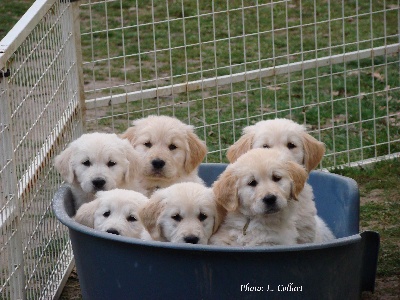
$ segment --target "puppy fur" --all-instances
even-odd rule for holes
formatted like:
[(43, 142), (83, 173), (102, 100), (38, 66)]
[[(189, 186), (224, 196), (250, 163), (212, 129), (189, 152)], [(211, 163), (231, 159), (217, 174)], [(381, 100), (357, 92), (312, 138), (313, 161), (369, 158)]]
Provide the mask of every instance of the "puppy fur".
[[(227, 157), (230, 162), (234, 162), (243, 154), (251, 149), (262, 148), (272, 148), (280, 151), (298, 163), (304, 165), (307, 171), (310, 172), (317, 167), (322, 159), (325, 152), (325, 145), (307, 133), (305, 127), (289, 119), (278, 119), (261, 121), (253, 125), (244, 128), (242, 136), (227, 150)], [(316, 242), (316, 230), (322, 231), (321, 235), (328, 237), (333, 235), (322, 219), (318, 216), (313, 197), (308, 197), (305, 202), (300, 202), (298, 218), (296, 222), (296, 225), (299, 232), (298, 243), (303, 243)], [(306, 188), (311, 190), (311, 185)], [(318, 229), (317, 226), (323, 226)]]
[(184, 182), (192, 182), (203, 183), (202, 179), (198, 176), (198, 167), (204, 158), (207, 152), (206, 144), (200, 140), (194, 132), (193, 126), (188, 125), (173, 117), (163, 116), (148, 116), (148, 117), (133, 121), (132, 126), (123, 133), (121, 137), (129, 140), (134, 147), (140, 154), (144, 164), (142, 176), (140, 182), (143, 188), (147, 191), (149, 197), (155, 189), (167, 187), (175, 183)]
[(97, 230), (123, 236), (138, 238), (149, 240), (151, 239), (148, 233), (145, 229), (140, 219), (139, 214), (140, 210), (148, 203), (149, 199), (142, 194), (134, 191), (121, 189), (116, 189), (108, 191), (100, 191), (96, 193), (96, 198), (91, 202), (83, 204), (78, 210), (74, 218), (79, 223)]
[(229, 165), (214, 184), (213, 188), (217, 203), (224, 207), (228, 212), (218, 231), (210, 238), (210, 244), (219, 245), (244, 246), (256, 246), (291, 245), (297, 243), (298, 233), (295, 223), (299, 204), (312, 196), (312, 192), (305, 185), (308, 175), (304, 167), (289, 159), (281, 151), (274, 149), (253, 149), (244, 154), (234, 163)]
[(137, 153), (129, 142), (120, 138), (116, 134), (100, 133), (91, 133), (85, 134), (69, 144), (67, 148), (58, 155), (55, 159), (55, 167), (67, 183), (70, 184), (74, 199), (74, 203), (76, 211), (82, 204), (93, 200), (97, 191), (104, 190), (109, 190), (117, 188), (131, 189), (141, 192), (139, 184), (135, 181), (136, 175), (141, 170), (140, 159)]
[(150, 199), (148, 205), (141, 211), (140, 216), (146, 228), (154, 240), (167, 242), (180, 243), (207, 244), (210, 237), (217, 229), (223, 216), (223, 210), (218, 210), (212, 189), (197, 183), (188, 182), (186, 183), (178, 183), (166, 188), (155, 191)]
[(232, 163), (243, 154), (251, 149), (260, 148), (274, 148), (286, 153), (290, 154), (293, 159), (298, 163), (304, 165), (308, 172), (316, 168), (322, 159), (325, 152), (325, 145), (307, 133), (305, 127), (289, 119), (278, 119), (261, 121), (253, 125), (244, 128), (242, 136), (233, 145), (228, 148), (227, 155), (228, 160)]

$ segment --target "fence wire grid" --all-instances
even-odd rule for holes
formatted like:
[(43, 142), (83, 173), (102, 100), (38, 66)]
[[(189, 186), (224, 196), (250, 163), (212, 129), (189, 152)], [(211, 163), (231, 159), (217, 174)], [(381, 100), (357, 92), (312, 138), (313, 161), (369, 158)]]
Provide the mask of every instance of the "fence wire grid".
[[(83, 131), (79, 101), (76, 74), (75, 40), (73, 34), (73, 14), (69, 3), (42, 1), (31, 8), (29, 15), (42, 15), (35, 25), (27, 20), (21, 22), (23, 30), (19, 32), (19, 36), (26, 35), (21, 43), (2, 66), (0, 89), (1, 108), (0, 119), (0, 193), (0, 229), (1, 233), (0, 256), (0, 299), (50, 299), (55, 295), (71, 264), (73, 254), (67, 230), (55, 219), (51, 206), (51, 200), (55, 192), (62, 182), (53, 166), (54, 155), (61, 151), (69, 141), (79, 136)], [(18, 36), (8, 35), (2, 41), (1, 46), (4, 53), (18, 41)]]
[(280, 117), (289, 118), (304, 125), (312, 135), (326, 144), (327, 151), (320, 168), (329, 168), (361, 164), (400, 155), (400, 117), (400, 0), (349, 1), (283, 0), (199, 1), (178, 0), (170, 1), (119, 0), (101, 1), (83, 0), (76, 2), (49, 0), (37, 0), (27, 13), (0, 43), (0, 193), (0, 271), (0, 299), (30, 299), (57, 298), (73, 265), (73, 255), (67, 229), (56, 220), (51, 209), (52, 196), (63, 182), (53, 167), (54, 157), (70, 142), (85, 132), (123, 132), (134, 119), (153, 114), (172, 115), (195, 127), (197, 134), (206, 142), (209, 150), (205, 162), (226, 162), (225, 151), (239, 137), (243, 127), (265, 119)]

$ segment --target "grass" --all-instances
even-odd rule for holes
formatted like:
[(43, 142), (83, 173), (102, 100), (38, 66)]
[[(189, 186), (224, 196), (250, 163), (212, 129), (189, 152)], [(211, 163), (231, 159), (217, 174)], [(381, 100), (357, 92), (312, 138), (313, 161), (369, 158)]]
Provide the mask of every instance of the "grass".
[(1, 23), (0, 30), (0, 41), (17, 22), (34, 2), (33, 0), (18, 0), (17, 4), (13, 1), (8, 1), (5, 0), (1, 1), (0, 10)]
[(400, 159), (396, 159), (379, 162), (369, 167), (358, 167), (333, 170), (333, 172), (355, 179), (359, 185), (361, 198), (364, 200), (360, 208), (360, 226), (362, 230), (371, 230), (379, 232), (381, 241), (377, 274), (378, 278), (397, 276), (399, 279), (400, 273), (400, 224), (399, 220), (400, 212), (400, 193), (398, 187), (400, 183)]

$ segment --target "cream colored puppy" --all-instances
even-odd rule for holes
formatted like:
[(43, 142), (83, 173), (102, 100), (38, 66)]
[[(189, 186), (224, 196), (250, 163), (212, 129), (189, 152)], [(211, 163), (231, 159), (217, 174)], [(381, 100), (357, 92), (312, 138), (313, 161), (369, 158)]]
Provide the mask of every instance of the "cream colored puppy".
[(289, 159), (285, 153), (275, 149), (253, 149), (244, 154), (234, 163), (229, 165), (214, 184), (213, 188), (217, 202), (225, 208), (228, 212), (218, 231), (210, 238), (210, 244), (219, 245), (244, 246), (257, 246), (292, 245), (297, 243), (298, 233), (295, 223), (300, 202), (307, 202), (313, 196), (311, 190), (305, 185), (308, 175), (304, 167)]
[[(243, 154), (251, 149), (262, 148), (273, 148), (285, 153), (292, 159), (298, 163), (304, 165), (309, 173), (316, 168), (322, 159), (325, 152), (325, 145), (307, 133), (305, 127), (291, 120), (290, 119), (277, 119), (261, 121), (251, 126), (243, 128), (243, 134), (240, 139), (233, 144), (227, 151), (227, 157), (230, 162), (234, 162)], [(318, 216), (313, 197), (305, 199), (310, 203), (301, 202), (299, 208), (298, 220), (296, 221), (296, 225), (299, 232), (298, 243), (304, 243), (326, 241), (334, 238), (332, 234), (322, 219)]]
[(274, 148), (291, 155), (292, 158), (298, 163), (304, 165), (308, 172), (316, 168), (322, 159), (325, 152), (325, 145), (307, 133), (305, 127), (289, 119), (278, 119), (261, 121), (255, 124), (244, 128), (242, 136), (233, 145), (228, 148), (227, 155), (229, 162), (234, 162), (243, 154), (251, 149), (260, 148)]
[(207, 149), (204, 142), (200, 140), (194, 132), (193, 126), (185, 124), (175, 118), (166, 116), (149, 116), (149, 117), (133, 121), (133, 127), (129, 128), (120, 136), (129, 140), (134, 147), (140, 154), (144, 164), (142, 175), (140, 181), (143, 188), (147, 191), (149, 197), (155, 189), (167, 187), (175, 183), (184, 182), (191, 182), (204, 183), (198, 175), (198, 167), (207, 153)]
[(120, 138), (116, 134), (100, 133), (83, 134), (83, 135), (69, 144), (67, 148), (58, 155), (55, 159), (55, 168), (58, 170), (65, 181), (70, 184), (74, 199), (75, 210), (77, 210), (82, 204), (93, 200), (97, 191), (120, 188), (136, 190), (140, 191), (140, 187), (135, 180), (137, 173), (141, 170), (140, 158), (129, 142)]
[(220, 223), (221, 215), (217, 208), (212, 189), (197, 183), (188, 182), (186, 183), (178, 183), (166, 188), (155, 191), (152, 196), (148, 205), (141, 211), (140, 216), (146, 228), (154, 240), (178, 243), (207, 244), (210, 237), (216, 230)]
[(97, 230), (113, 234), (124, 236), (144, 239), (149, 240), (151, 239), (148, 233), (145, 229), (140, 219), (139, 214), (140, 210), (148, 203), (149, 199), (142, 194), (134, 191), (121, 189), (115, 189), (108, 191), (101, 191), (96, 194), (96, 198), (91, 202), (83, 204), (78, 210), (74, 218), (79, 223)]

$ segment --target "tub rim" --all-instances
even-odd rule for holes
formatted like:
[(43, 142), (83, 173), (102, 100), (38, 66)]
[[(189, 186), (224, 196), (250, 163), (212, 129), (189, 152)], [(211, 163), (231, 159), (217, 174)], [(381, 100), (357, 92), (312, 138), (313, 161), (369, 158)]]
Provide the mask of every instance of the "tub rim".
[(310, 243), (294, 245), (260, 246), (245, 247), (239, 246), (200, 245), (196, 245), (181, 243), (175, 243), (156, 241), (149, 241), (130, 237), (120, 236), (96, 230), (78, 223), (71, 217), (67, 214), (64, 202), (68, 192), (70, 194), (70, 187), (64, 183), (57, 191), (54, 196), (52, 203), (53, 211), (59, 221), (71, 230), (97, 238), (115, 242), (155, 248), (161, 248), (174, 250), (193, 251), (224, 252), (284, 252), (305, 251), (323, 249), (342, 246), (360, 242), (362, 238), (359, 233), (345, 237), (337, 238), (334, 240), (324, 243)]

